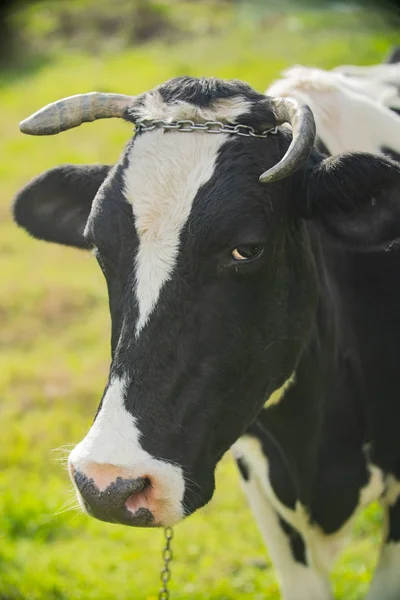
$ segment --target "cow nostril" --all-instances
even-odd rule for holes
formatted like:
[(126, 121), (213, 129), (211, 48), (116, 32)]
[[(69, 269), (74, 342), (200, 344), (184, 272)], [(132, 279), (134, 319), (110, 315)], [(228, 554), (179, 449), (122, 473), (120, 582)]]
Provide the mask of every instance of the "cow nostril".
[(131, 493), (128, 497), (125, 502), (125, 506), (129, 511), (133, 513), (137, 513), (141, 509), (150, 509), (149, 503), (151, 495), (151, 491), (153, 487), (152, 483), (149, 477), (144, 477), (140, 479), (142, 483), (141, 487)]

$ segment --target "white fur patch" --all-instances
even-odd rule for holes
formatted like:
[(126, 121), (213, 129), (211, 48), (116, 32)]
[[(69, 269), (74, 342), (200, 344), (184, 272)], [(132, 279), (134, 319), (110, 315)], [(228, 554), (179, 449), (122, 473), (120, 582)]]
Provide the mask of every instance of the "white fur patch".
[[(310, 524), (309, 515), (303, 506), (297, 501), (294, 509), (289, 508), (280, 501), (273, 489), (269, 477), (269, 462), (262, 450), (260, 441), (252, 436), (245, 435), (240, 438), (233, 447), (234, 454), (243, 456), (250, 472), (250, 478), (255, 477), (264, 494), (266, 499), (277, 513), (283, 517), (289, 524), (301, 533), (306, 544), (307, 550), (307, 557), (314, 569), (321, 574), (327, 574), (331, 570), (336, 558), (348, 541), (351, 534), (352, 525), (355, 517), (363, 507), (380, 497), (384, 489), (384, 483), (381, 470), (373, 465), (369, 465), (370, 477), (365, 487), (360, 490), (359, 497), (359, 502), (353, 513), (336, 533), (326, 535), (319, 526)], [(257, 511), (260, 515), (262, 510)], [(267, 505), (265, 511), (269, 510)]]
[(400, 63), (395, 63), (393, 64), (381, 64), (369, 66), (341, 65), (333, 69), (334, 72), (339, 72), (352, 77), (361, 78), (376, 82), (389, 84), (400, 88)]
[(136, 336), (146, 323), (157, 302), (162, 286), (171, 276), (178, 256), (181, 232), (189, 216), (194, 199), (200, 187), (212, 177), (220, 148), (229, 137), (225, 134), (212, 135), (201, 132), (192, 133), (166, 132), (161, 129), (139, 135), (133, 145), (129, 159), (129, 165), (124, 173), (125, 195), (133, 210), (135, 225), (140, 240), (136, 261), (136, 274), (135, 291), (139, 307), (139, 316), (136, 326)]
[(157, 481), (157, 487), (167, 507), (163, 517), (171, 522), (178, 522), (183, 516), (182, 502), (184, 493), (184, 481), (182, 468), (169, 462), (157, 459), (152, 456), (141, 447), (140, 440), (140, 432), (137, 427), (136, 420), (126, 409), (124, 405), (124, 392), (126, 383), (123, 379), (115, 378), (111, 381), (104, 398), (101, 408), (92, 426), (86, 436), (74, 449), (70, 454), (69, 461), (75, 469), (85, 473), (86, 466), (90, 463), (96, 463), (121, 467), (129, 470), (130, 476), (135, 478), (146, 476), (152, 478)]
[(145, 96), (143, 106), (135, 108), (135, 113), (139, 119), (161, 119), (169, 122), (180, 120), (193, 120), (199, 122), (213, 121), (228, 122), (234, 122), (240, 116), (250, 111), (252, 104), (241, 95), (216, 100), (208, 106), (202, 107), (188, 102), (182, 101), (171, 103), (166, 103), (159, 92), (153, 92)]
[(383, 82), (363, 78), (347, 77), (341, 73), (305, 67), (294, 67), (284, 73), (284, 78), (276, 81), (266, 90), (266, 94), (272, 96), (289, 96), (309, 105), (314, 114), (318, 134), (332, 155), (347, 151), (360, 151), (376, 153), (380, 152), (382, 147), (386, 146), (400, 153), (400, 118), (386, 106), (395, 107), (400, 104), (397, 90)]
[(264, 462), (262, 471), (258, 470), (263, 460), (258, 454), (257, 444), (250, 441), (257, 442), (254, 438), (247, 436), (238, 441), (234, 447), (234, 454), (242, 455), (249, 466), (251, 475), (248, 481), (240, 480), (260, 531), (277, 572), (279, 582), (284, 600), (331, 600), (329, 580), (327, 573), (319, 571), (312, 567), (298, 563), (293, 556), (289, 540), (286, 533), (282, 529), (278, 517), (279, 512), (273, 504), (272, 499), (266, 491), (265, 480), (268, 476), (267, 467), (267, 461)]

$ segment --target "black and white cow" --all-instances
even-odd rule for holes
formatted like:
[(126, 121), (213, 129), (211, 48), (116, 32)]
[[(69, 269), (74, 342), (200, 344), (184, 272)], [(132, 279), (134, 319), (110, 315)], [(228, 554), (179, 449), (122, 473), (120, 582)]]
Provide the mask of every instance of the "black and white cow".
[(285, 600), (326, 600), (331, 597), (328, 572), (348, 537), (355, 514), (372, 500), (381, 499), (387, 521), (383, 549), (368, 600), (398, 600), (400, 596), (400, 439), (399, 435), (400, 285), (400, 165), (381, 154), (346, 153), (326, 159), (313, 145), (315, 132), (311, 112), (293, 100), (266, 97), (239, 81), (178, 77), (136, 98), (105, 94), (76, 96), (48, 106), (20, 125), (25, 133), (52, 134), (97, 118), (120, 116), (138, 126), (115, 167), (62, 165), (37, 177), (17, 195), (14, 206), (15, 221), (38, 239), (94, 249), (108, 286), (112, 327), (110, 376), (93, 425), (70, 455), (69, 467), (82, 507), (99, 519), (136, 526), (173, 525), (209, 501), (213, 494), (215, 465), (233, 444), (247, 496), (276, 567)]
[(314, 114), (319, 141), (322, 142), (322, 149), (331, 155), (346, 151), (388, 152), (399, 161), (400, 157), (400, 142), (398, 124), (398, 114), (400, 110), (400, 62), (370, 66), (341, 66), (331, 71), (301, 66), (292, 67), (283, 73), (283, 77), (272, 84), (266, 91), (266, 95), (290, 97), (309, 105)]

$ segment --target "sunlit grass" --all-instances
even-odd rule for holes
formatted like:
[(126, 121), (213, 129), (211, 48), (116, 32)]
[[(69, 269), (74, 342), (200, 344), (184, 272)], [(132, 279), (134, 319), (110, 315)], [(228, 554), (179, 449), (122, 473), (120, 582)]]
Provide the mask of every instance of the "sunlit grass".
[[(118, 598), (156, 599), (163, 541), (162, 531), (132, 530), (95, 521), (72, 510), (73, 495), (67, 474), (53, 449), (79, 441), (89, 428), (108, 373), (110, 331), (106, 290), (101, 273), (90, 254), (36, 242), (12, 225), (9, 206), (12, 196), (31, 176), (63, 162), (115, 162), (131, 132), (129, 126), (116, 120), (88, 125), (52, 138), (26, 138), (18, 133), (18, 122), (39, 107), (62, 96), (96, 89), (135, 94), (182, 73), (242, 78), (261, 90), (284, 68), (297, 62), (328, 67), (345, 62), (367, 63), (381, 60), (397, 34), (369, 24), (356, 28), (356, 16), (308, 11), (279, 18), (265, 17), (263, 22), (251, 15), (232, 14), (227, 28), (216, 37), (201, 35), (173, 46), (155, 45), (93, 56), (74, 51), (54, 56), (30, 72), (0, 75), (1, 127), (0, 166), (1, 189), (0, 208), (0, 408), (1, 435), (0, 456), (0, 600), (114, 600)], [(275, 575), (238, 485), (236, 471), (230, 459), (225, 459), (218, 470), (216, 494), (211, 504), (175, 529), (172, 598), (278, 600), (278, 590)], [(380, 512), (374, 505), (358, 520), (355, 540), (335, 568), (334, 583), (338, 599), (359, 600), (365, 593), (379, 545)]]

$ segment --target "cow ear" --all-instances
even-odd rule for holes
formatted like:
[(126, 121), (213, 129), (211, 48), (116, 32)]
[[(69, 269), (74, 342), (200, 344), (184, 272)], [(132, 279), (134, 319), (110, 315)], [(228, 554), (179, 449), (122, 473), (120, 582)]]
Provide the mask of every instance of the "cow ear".
[(111, 167), (106, 165), (63, 165), (47, 171), (30, 181), (16, 196), (13, 203), (13, 212), (15, 221), (33, 236), (46, 241), (82, 248), (88, 248), (83, 234), (95, 195), (108, 174)]
[(387, 249), (395, 242), (400, 240), (400, 164), (384, 156), (365, 153), (347, 153), (321, 160), (304, 173), (303, 187), (306, 191), (303, 207), (307, 205), (307, 214), (302, 215), (316, 219), (321, 223), (325, 231), (335, 240), (348, 246), (362, 250)]

